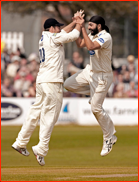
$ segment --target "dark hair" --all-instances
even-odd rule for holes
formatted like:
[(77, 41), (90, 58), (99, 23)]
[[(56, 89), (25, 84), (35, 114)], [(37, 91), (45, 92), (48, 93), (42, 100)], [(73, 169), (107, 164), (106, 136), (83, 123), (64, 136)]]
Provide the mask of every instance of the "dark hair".
[(109, 28), (105, 25), (105, 21), (101, 16), (95, 15), (97, 16), (92, 16), (89, 21), (90, 22), (96, 23), (97, 24), (101, 24), (101, 27), (103, 31), (105, 29), (109, 34)]

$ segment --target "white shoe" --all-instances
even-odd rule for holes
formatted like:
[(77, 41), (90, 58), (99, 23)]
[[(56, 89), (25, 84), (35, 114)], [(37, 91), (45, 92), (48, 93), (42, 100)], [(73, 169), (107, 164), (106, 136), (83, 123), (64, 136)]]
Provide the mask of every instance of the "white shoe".
[(115, 135), (111, 135), (113, 136), (109, 139), (104, 141), (103, 144), (102, 150), (100, 155), (103, 156), (107, 155), (110, 151), (111, 153), (112, 147), (116, 142), (117, 141), (117, 137)]
[(17, 143), (13, 143), (12, 148), (19, 152), (20, 153), (25, 156), (29, 156), (30, 154), (27, 150), (26, 148), (20, 148), (20, 147), (15, 144)]
[(32, 149), (33, 152), (36, 157), (36, 158), (38, 162), (41, 166), (45, 165), (44, 157), (39, 155), (37, 152), (37, 149), (36, 151), (35, 146), (33, 146)]

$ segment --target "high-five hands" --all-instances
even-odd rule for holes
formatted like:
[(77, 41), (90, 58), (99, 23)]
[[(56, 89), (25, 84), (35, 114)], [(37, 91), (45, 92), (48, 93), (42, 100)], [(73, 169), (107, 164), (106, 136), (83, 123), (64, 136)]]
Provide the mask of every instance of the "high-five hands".
[(82, 13), (84, 13), (84, 10), (79, 10), (81, 11), (78, 11), (75, 13), (73, 19), (72, 17), (73, 21), (74, 21), (82, 26), (84, 25), (84, 17), (86, 15)]

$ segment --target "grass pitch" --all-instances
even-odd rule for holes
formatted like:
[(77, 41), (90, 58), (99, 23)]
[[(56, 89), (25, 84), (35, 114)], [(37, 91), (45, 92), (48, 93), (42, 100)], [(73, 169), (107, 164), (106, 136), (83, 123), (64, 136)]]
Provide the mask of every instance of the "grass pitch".
[(39, 127), (36, 128), (27, 147), (29, 152), (30, 152), (30, 156), (28, 157), (23, 156), (11, 148), (11, 146), (15, 140), (19, 131), (20, 131), (21, 126), (2, 126), (1, 129), (1, 180), (4, 181), (137, 181), (138, 179), (138, 126), (121, 126), (116, 127), (118, 140), (110, 154), (104, 157), (100, 157), (100, 153), (102, 146), (102, 132), (99, 126), (87, 126), (67, 125), (65, 126), (55, 126), (53, 130), (49, 147), (50, 149), (45, 159), (46, 165), (41, 167), (37, 162), (32, 152), (31, 147), (38, 143), (39, 133)]

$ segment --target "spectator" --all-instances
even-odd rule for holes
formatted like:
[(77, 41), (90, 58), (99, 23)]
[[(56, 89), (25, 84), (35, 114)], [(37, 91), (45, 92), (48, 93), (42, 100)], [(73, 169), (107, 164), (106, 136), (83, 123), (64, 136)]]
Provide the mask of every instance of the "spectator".
[(128, 63), (128, 67), (130, 65), (134, 65), (135, 59), (136, 58), (132, 55), (129, 55), (127, 58)]
[(31, 85), (30, 83), (28, 90), (24, 91), (24, 95), (22, 96), (27, 97), (35, 97), (36, 95), (36, 82), (34, 81)]
[(123, 83), (130, 83), (130, 72), (129, 71), (125, 71), (124, 75), (123, 76)]
[[(32, 83), (35, 79), (30, 72), (27, 66), (25, 65), (21, 67), (18, 71), (14, 79), (15, 80), (17, 80), (21, 78), (23, 74), (24, 72), (25, 74), (24, 73), (25, 76), (25, 80), (27, 80), (31, 82)], [(21, 73), (21, 74), (20, 75), (20, 73)]]
[(5, 70), (7, 68), (8, 64), (12, 63), (11, 62), (11, 59), (6, 48), (4, 48), (3, 52), (1, 54), (1, 58), (4, 62), (5, 66)]
[(1, 54), (1, 79), (3, 80), (5, 76), (5, 62), (3, 57), (2, 56)]
[(134, 79), (135, 75), (136, 75), (135, 66), (134, 64), (129, 64), (128, 66), (130, 77), (131, 80)]
[(124, 83), (119, 83), (116, 87), (116, 92), (114, 94), (114, 98), (123, 98), (127, 97), (127, 96), (124, 90)]
[(117, 67), (117, 70), (119, 74), (124, 74), (127, 70), (128, 72), (128, 68), (126, 64), (121, 65), (118, 69)]
[(113, 82), (110, 87), (107, 94), (107, 97), (113, 97), (113, 96), (116, 91), (116, 87), (119, 83), (123, 83), (123, 75), (121, 74), (117, 74), (118, 72), (116, 70), (112, 73), (114, 73), (113, 76), (114, 74), (113, 78)]
[(126, 71), (123, 76), (124, 90), (125, 91), (129, 90), (130, 86), (129, 83), (130, 85), (130, 79), (131, 81), (130, 76), (130, 75), (129, 71)]
[(69, 63), (68, 68), (68, 76), (70, 76), (74, 74), (79, 71), (79, 70), (84, 68), (83, 62), (83, 58), (82, 57), (79, 53), (80, 52), (74, 52), (73, 54), (72, 61)]
[(136, 72), (136, 73), (133, 80), (134, 80), (135, 84), (135, 88), (138, 89), (138, 72)]
[(36, 80), (36, 78), (39, 70), (39, 60), (36, 54), (34, 53), (30, 54), (30, 56), (28, 58), (29, 63), (28, 66), (30, 72), (33, 76)]
[(128, 63), (128, 67), (130, 74), (130, 79), (134, 81), (135, 83), (135, 87), (137, 90), (138, 86), (138, 71), (135, 65), (135, 57), (133, 55), (129, 55), (127, 58)]
[(21, 93), (17, 95), (19, 96), (24, 96), (24, 95), (28, 89), (31, 83), (31, 81), (26, 79), (27, 74), (25, 73), (27, 72), (21, 71), (19, 73), (20, 78), (16, 80), (15, 80), (14, 84), (14, 88), (17, 92), (18, 90), (18, 93)]
[(7, 76), (6, 79), (5, 77), (1, 86), (1, 96), (4, 97), (13, 97), (14, 95), (14, 90), (12, 84), (11, 86), (11, 82), (9, 78)]
[(119, 83), (123, 83), (123, 76), (124, 75), (120, 74), (118, 75), (117, 76), (117, 85)]
[(20, 48), (17, 48), (17, 51), (14, 53), (17, 55), (21, 58), (27, 59), (25, 58), (27, 58), (25, 54), (23, 53), (22, 52)]
[(22, 57), (20, 61), (20, 67), (25, 66), (26, 66), (28, 62), (26, 58), (24, 57)]
[(35, 97), (36, 95), (36, 88), (35, 90), (34, 85), (30, 85), (28, 91), (29, 94), (28, 97)]
[(128, 72), (128, 68), (126, 64), (123, 64), (121, 67), (121, 69), (119, 73), (124, 75), (126, 72), (127, 70)]
[(8, 76), (12, 78), (14, 78), (16, 74), (18, 69), (19, 69), (20, 59), (20, 57), (18, 56), (13, 56), (11, 60), (13, 62), (9, 64), (6, 71), (7, 75)]
[(130, 83), (130, 88), (126, 93), (129, 98), (137, 98), (138, 96), (138, 91), (139, 90), (135, 89), (135, 83), (136, 82), (132, 81)]

